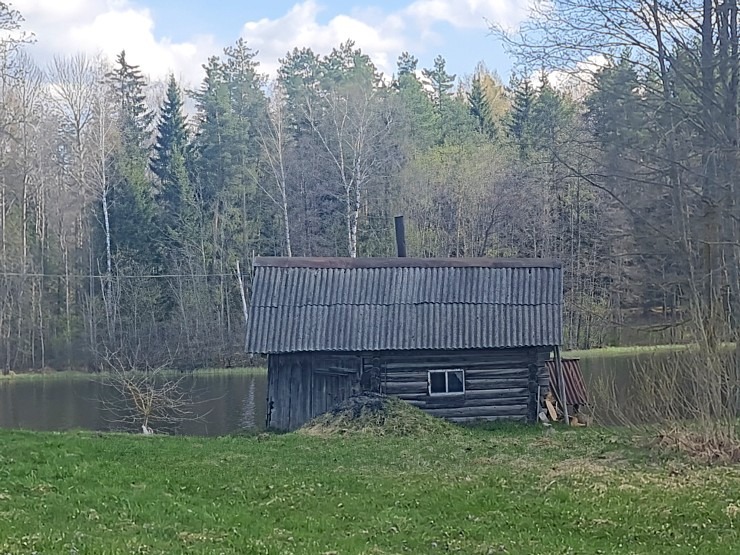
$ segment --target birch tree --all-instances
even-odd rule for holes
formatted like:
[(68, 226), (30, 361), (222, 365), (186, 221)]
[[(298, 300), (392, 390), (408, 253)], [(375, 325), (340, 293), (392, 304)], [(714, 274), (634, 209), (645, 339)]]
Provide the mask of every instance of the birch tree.
[(318, 106), (309, 101), (306, 106), (306, 117), (334, 171), (340, 185), (345, 208), (345, 220), (347, 236), (347, 252), (350, 257), (358, 257), (358, 229), (363, 198), (374, 176), (374, 172), (380, 169), (379, 144), (388, 133), (389, 125), (381, 119), (380, 103), (377, 91), (351, 87), (342, 91), (334, 90), (330, 91)]
[[(107, 334), (109, 339), (113, 337), (115, 312), (113, 293), (113, 263), (111, 217), (111, 197), (113, 185), (110, 177), (112, 156), (115, 150), (118, 139), (114, 123), (111, 118), (112, 108), (106, 89), (102, 85), (106, 69), (101, 60), (78, 54), (68, 58), (55, 57), (49, 72), (53, 106), (64, 130), (63, 146), (70, 154), (69, 158), (63, 159), (63, 170), (70, 180), (68, 191), (78, 199), (79, 205), (85, 210), (90, 199), (94, 199), (93, 212), (82, 215), (83, 221), (93, 217), (102, 229), (104, 244), (104, 267), (100, 268), (94, 263), (95, 257), (91, 250), (87, 271), (90, 276), (97, 275), (102, 270), (102, 290)], [(91, 348), (95, 347), (97, 326), (93, 309), (97, 286), (91, 278), (88, 294), (88, 325)]]
[(284, 234), (285, 254), (289, 257), (293, 256), (292, 252), (289, 201), (287, 157), (291, 146), (291, 137), (288, 131), (288, 117), (286, 111), (286, 97), (279, 84), (275, 84), (272, 94), (268, 101), (265, 125), (259, 131), (261, 146), (273, 187), (260, 183), (261, 189), (278, 208), (281, 212)]

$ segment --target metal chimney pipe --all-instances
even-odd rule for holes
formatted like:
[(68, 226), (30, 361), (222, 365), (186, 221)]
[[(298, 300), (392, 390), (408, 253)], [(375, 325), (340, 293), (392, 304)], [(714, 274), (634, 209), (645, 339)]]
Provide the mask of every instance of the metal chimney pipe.
[(395, 217), (395, 230), (397, 249), (397, 253), (398, 257), (406, 257), (406, 244), (405, 235), (404, 216), (400, 215)]

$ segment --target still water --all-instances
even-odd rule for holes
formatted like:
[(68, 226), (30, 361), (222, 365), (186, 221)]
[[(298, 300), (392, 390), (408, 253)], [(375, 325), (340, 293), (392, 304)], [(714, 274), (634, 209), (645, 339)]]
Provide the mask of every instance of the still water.
[[(115, 422), (116, 418), (108, 409), (111, 397), (116, 394), (109, 387), (94, 379), (54, 377), (35, 380), (0, 381), (0, 428), (17, 428), (39, 430), (61, 430), (80, 429), (110, 431), (120, 430), (126, 427)], [(182, 384), (193, 403), (192, 410), (199, 418), (183, 422), (174, 432), (179, 434), (196, 435), (223, 435), (248, 430), (260, 430), (265, 426), (267, 374), (250, 371), (236, 372), (228, 374), (194, 375), (185, 379)]]
[[(122, 429), (107, 409), (107, 402), (114, 394), (108, 387), (93, 379), (54, 377), (36, 380), (0, 381), (0, 428), (17, 428), (39, 430), (59, 430), (80, 429), (109, 431)], [(266, 416), (267, 377), (265, 373), (250, 371), (235, 371), (228, 374), (197, 374), (187, 378), (183, 384), (193, 401), (192, 409), (200, 418), (182, 423), (174, 433), (192, 435), (223, 435), (264, 428)], [(625, 387), (632, 367), (640, 360), (634, 356), (607, 356), (582, 359), (581, 366), (587, 386), (592, 390), (598, 389), (600, 378), (609, 378), (616, 388)]]

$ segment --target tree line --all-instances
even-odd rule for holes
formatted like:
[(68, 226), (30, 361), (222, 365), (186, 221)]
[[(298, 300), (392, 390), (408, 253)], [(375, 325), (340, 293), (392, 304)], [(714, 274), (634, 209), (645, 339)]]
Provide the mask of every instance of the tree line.
[[(565, 270), (565, 344), (583, 348), (636, 339), (631, 325), (638, 320), (663, 339), (685, 339), (689, 309), (701, 303), (716, 339), (731, 335), (737, 265), (737, 16), (734, 2), (710, 4), (705, 16), (684, 5), (644, 0), (556, 0), (546, 18), (534, 18), (515, 35), (502, 35), (521, 64), (507, 84), (480, 63), (466, 78), (450, 74), (441, 55), (426, 69), (408, 52), (400, 54), (394, 76), (382, 76), (370, 58), (348, 40), (324, 56), (302, 47), (286, 53), (273, 80), (262, 74), (254, 52), (243, 38), (205, 62), (203, 82), (194, 90), (183, 91), (173, 75), (163, 83), (149, 81), (123, 51), (113, 64), (84, 54), (55, 58), (48, 67), (38, 67), (27, 53), (21, 15), (1, 2), (0, 102), (0, 368), (96, 367), (102, 352), (119, 352), (139, 364), (187, 367), (241, 364), (245, 314), (240, 283), (249, 295), (250, 261), (254, 255), (307, 256), (393, 256), (392, 215), (406, 215), (409, 255), (428, 257), (541, 257), (561, 259)], [(583, 69), (583, 54), (599, 55), (599, 69)]]

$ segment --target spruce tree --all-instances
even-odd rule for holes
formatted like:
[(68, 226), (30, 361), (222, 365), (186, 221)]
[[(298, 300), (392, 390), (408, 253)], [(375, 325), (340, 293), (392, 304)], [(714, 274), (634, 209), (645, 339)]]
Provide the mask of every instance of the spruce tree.
[(470, 115), (474, 118), (477, 132), (491, 139), (495, 138), (496, 133), (495, 126), (485, 90), (483, 84), (481, 75), (476, 75), (473, 80), (471, 86), (471, 90), (467, 94), (467, 98), (470, 105)]
[(114, 70), (107, 75), (108, 85), (118, 112), (117, 117), (121, 140), (120, 147), (113, 160), (112, 190), (110, 216), (111, 240), (118, 259), (122, 261), (128, 259), (136, 262), (137, 266), (150, 271), (158, 270), (160, 265), (156, 250), (150, 239), (154, 215), (153, 191), (147, 170), (149, 157), (148, 146), (153, 115), (146, 106), (145, 97), (146, 82), (138, 66), (129, 64), (124, 51), (120, 53)]
[(269, 238), (260, 233), (265, 215), (261, 207), (256, 181), (260, 142), (258, 126), (264, 116), (266, 101), (262, 88), (263, 80), (257, 71), (258, 63), (254, 58), (256, 53), (242, 39), (233, 46), (225, 49), (223, 58), (212, 57), (205, 67), (206, 75), (200, 89), (194, 96), (197, 104), (199, 131), (194, 141), (195, 158), (194, 163), (196, 188), (206, 217), (211, 219), (212, 241), (207, 247), (215, 271), (220, 272), (252, 250), (258, 249), (258, 242)]
[(525, 78), (520, 80), (515, 78), (512, 81), (513, 96), (512, 103), (511, 116), (508, 125), (508, 130), (511, 137), (518, 145), (523, 156), (528, 152), (532, 122), (532, 107), (535, 100), (535, 92), (529, 80)]
[(185, 245), (195, 240), (196, 222), (195, 201), (186, 166), (186, 160), (188, 153), (188, 135), (185, 118), (183, 114), (183, 103), (181, 93), (175, 78), (171, 75), (169, 79), (165, 98), (161, 107), (153, 155), (150, 162), (150, 168), (158, 179), (157, 196), (159, 226), (166, 235), (166, 240), (163, 246), (166, 251), (171, 247)]
[(126, 54), (124, 50), (117, 56), (115, 69), (106, 75), (119, 109), (120, 127), (124, 135), (124, 142), (140, 146), (146, 144), (154, 117), (152, 113), (146, 106), (145, 90), (147, 83), (138, 66), (129, 64), (126, 58)]
[(541, 86), (531, 106), (531, 118), (532, 122), (530, 126), (532, 146), (538, 149), (551, 151), (556, 147), (561, 129), (568, 124), (570, 115), (572, 111), (571, 106), (562, 95), (553, 88), (545, 76), (543, 76)]
[(153, 156), (150, 163), (150, 168), (163, 185), (172, 179), (173, 173), (173, 154), (177, 152), (184, 156), (187, 140), (187, 131), (185, 119), (183, 112), (183, 103), (180, 89), (173, 75), (170, 75), (164, 101), (161, 107)]

